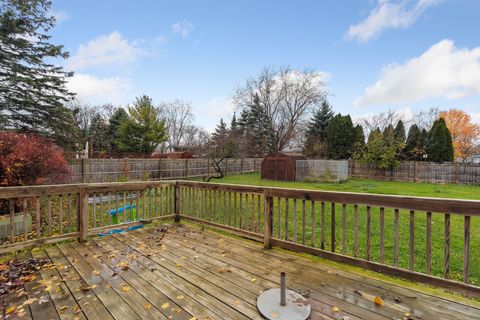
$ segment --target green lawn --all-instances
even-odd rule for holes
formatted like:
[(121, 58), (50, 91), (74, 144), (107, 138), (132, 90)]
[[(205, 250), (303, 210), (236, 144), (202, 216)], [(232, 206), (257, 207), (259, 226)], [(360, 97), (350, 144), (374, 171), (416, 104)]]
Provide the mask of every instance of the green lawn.
[[(223, 183), (309, 189), (417, 196), (468, 199), (480, 199), (480, 186), (446, 185), (353, 179), (340, 183), (308, 183), (261, 180), (258, 174), (228, 176), (211, 182)], [(233, 199), (239, 202), (239, 195), (226, 195), (219, 193), (216, 198), (218, 207), (216, 210), (209, 210), (209, 204), (202, 204), (202, 200), (210, 196), (198, 194), (193, 198), (201, 205), (196, 209), (192, 210), (190, 214), (195, 214), (199, 211), (204, 213), (203, 217), (223, 224), (223, 212), (232, 219), (230, 225), (239, 227), (240, 214), (243, 220), (242, 228), (262, 231), (264, 221), (257, 219), (258, 205), (263, 213), (263, 202), (248, 197), (248, 206), (243, 196), (243, 209), (231, 210), (229, 206), (223, 209), (224, 197), (227, 203)], [(288, 218), (285, 219), (287, 200), (274, 198), (274, 236), (285, 239), (286, 235), (286, 225), (288, 225), (288, 237), (291, 241), (296, 237), (297, 243), (302, 243), (302, 230), (303, 202), (290, 199), (288, 203)], [(450, 278), (462, 281), (463, 265), (463, 216), (451, 214), (451, 227)], [(432, 213), (432, 273), (437, 276), (443, 276), (444, 242), (444, 213)], [(480, 285), (480, 217), (471, 217), (471, 237), (470, 284)], [(415, 212), (415, 260), (414, 271), (425, 272), (426, 212)], [(315, 204), (313, 215), (314, 224), (312, 229), (312, 216), (311, 201), (305, 201), (305, 244), (312, 245), (312, 230), (314, 231), (313, 245), (321, 248), (320, 232), (321, 228), (320, 213), (320, 202)], [(399, 267), (409, 268), (409, 210), (400, 210), (399, 247)], [(385, 208), (385, 263), (393, 265), (394, 231), (394, 212), (392, 208)], [(372, 206), (371, 215), (371, 261), (378, 261), (380, 248), (380, 209)], [(366, 206), (358, 205), (358, 228), (359, 258), (366, 258)], [(352, 256), (354, 245), (353, 221), (354, 207), (351, 203), (346, 205), (346, 254)], [(342, 204), (336, 204), (335, 226), (336, 252), (342, 253)], [(325, 249), (330, 250), (332, 216), (330, 203), (325, 203)], [(258, 222), (252, 224), (254, 217)], [(238, 219), (231, 218), (234, 214)], [(214, 211), (213, 217), (209, 211)], [(280, 218), (278, 211), (280, 206)]]

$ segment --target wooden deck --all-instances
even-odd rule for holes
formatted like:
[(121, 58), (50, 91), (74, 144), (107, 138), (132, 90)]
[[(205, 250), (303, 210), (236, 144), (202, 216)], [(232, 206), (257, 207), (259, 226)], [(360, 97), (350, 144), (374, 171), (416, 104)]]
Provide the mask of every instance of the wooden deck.
[[(12, 319), (217, 319), (260, 319), (256, 306), (256, 297), (263, 289), (278, 287), (280, 271), (287, 272), (287, 286), (306, 295), (312, 307), (311, 319), (476, 319), (480, 319), (480, 308), (460, 302), (450, 300), (363, 275), (335, 268), (320, 261), (279, 250), (264, 250), (261, 244), (184, 226), (171, 227), (164, 233), (164, 227), (148, 227), (134, 231), (103, 237), (94, 237), (84, 243), (70, 242), (31, 251), (35, 258), (50, 259), (52, 263), (44, 266), (33, 281), (25, 283), (24, 287), (5, 297), (1, 317)], [(374, 304), (375, 297), (380, 297), (384, 305)]]

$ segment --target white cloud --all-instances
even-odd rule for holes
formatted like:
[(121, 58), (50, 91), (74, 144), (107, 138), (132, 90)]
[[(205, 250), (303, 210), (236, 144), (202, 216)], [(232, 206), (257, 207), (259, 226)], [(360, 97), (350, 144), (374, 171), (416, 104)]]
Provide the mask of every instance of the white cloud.
[(214, 97), (198, 107), (194, 111), (195, 117), (202, 126), (206, 128), (210, 132), (212, 132), (219, 120), (222, 118), (228, 123), (233, 114), (234, 110), (234, 105), (232, 99), (228, 97), (222, 96)]
[(80, 74), (76, 73), (73, 77), (69, 79), (67, 86), (70, 91), (77, 93), (77, 96), (80, 100), (92, 103), (111, 103), (118, 104), (125, 103), (129, 97), (133, 86), (132, 82), (129, 78), (112, 77), (100, 78), (87, 74)]
[(480, 46), (470, 50), (466, 48), (456, 48), (452, 40), (443, 40), (431, 47), (421, 55), (406, 61), (402, 64), (390, 64), (383, 68), (377, 82), (365, 89), (363, 96), (357, 98), (352, 102), (355, 107), (377, 104), (389, 104), (416, 101), (427, 98), (440, 97), (451, 99), (480, 94)]
[(193, 24), (186, 20), (182, 20), (172, 25), (172, 32), (175, 33), (179, 34), (182, 38), (187, 38), (194, 28)]
[(480, 125), (480, 113), (473, 113), (469, 114), (471, 115), (472, 122), (476, 123)]
[(67, 61), (67, 68), (73, 70), (80, 70), (92, 67), (100, 67), (116, 65), (125, 65), (136, 61), (142, 52), (139, 45), (142, 41), (136, 41), (130, 42), (121, 35), (117, 30), (108, 35), (101, 36), (90, 41), (86, 44), (81, 44), (72, 58)]
[(415, 0), (415, 4), (408, 6), (412, 2), (408, 0), (402, 0), (397, 3), (393, 3), (388, 0), (378, 0), (377, 6), (373, 9), (365, 20), (350, 26), (346, 34), (346, 37), (352, 40), (356, 40), (359, 42), (365, 42), (378, 36), (386, 29), (391, 28), (395, 29), (402, 28), (406, 28), (412, 25), (424, 12), (427, 8), (438, 3), (443, 0)]

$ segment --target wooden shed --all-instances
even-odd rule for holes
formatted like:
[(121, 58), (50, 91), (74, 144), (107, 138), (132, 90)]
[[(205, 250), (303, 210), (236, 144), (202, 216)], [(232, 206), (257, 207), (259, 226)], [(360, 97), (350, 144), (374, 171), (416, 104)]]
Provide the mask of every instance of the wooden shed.
[(266, 156), (263, 160), (261, 166), (261, 178), (264, 179), (278, 180), (289, 181), (294, 181), (296, 173), (296, 160), (306, 160), (305, 156), (299, 153), (293, 153), (275, 152)]

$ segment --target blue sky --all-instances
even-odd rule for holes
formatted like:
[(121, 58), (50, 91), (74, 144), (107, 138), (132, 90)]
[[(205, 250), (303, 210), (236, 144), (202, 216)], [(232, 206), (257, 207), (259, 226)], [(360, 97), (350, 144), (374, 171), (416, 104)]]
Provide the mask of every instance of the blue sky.
[(157, 102), (178, 98), (191, 102), (198, 125), (211, 129), (220, 117), (229, 118), (232, 112), (230, 98), (235, 88), (260, 72), (263, 67), (289, 65), (294, 68), (315, 70), (326, 74), (329, 99), (335, 111), (359, 116), (394, 109), (409, 113), (432, 107), (448, 108), (455, 107), (468, 111), (480, 124), (480, 19), (480, 0), (378, 0), (322, 1), (316, 0), (168, 1), (54, 0), (54, 11), (59, 23), (52, 33), (54, 41), (65, 45), (72, 55), (64, 65), (77, 73), (69, 84), (82, 101), (94, 104), (110, 102), (121, 105), (129, 104), (139, 94), (147, 94)]

